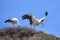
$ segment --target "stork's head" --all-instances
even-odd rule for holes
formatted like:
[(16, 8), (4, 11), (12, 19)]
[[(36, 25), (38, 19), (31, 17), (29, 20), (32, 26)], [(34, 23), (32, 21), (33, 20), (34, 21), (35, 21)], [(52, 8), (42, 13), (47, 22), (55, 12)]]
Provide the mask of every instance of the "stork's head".
[(45, 13), (45, 16), (49, 15), (48, 14), (47, 10)]

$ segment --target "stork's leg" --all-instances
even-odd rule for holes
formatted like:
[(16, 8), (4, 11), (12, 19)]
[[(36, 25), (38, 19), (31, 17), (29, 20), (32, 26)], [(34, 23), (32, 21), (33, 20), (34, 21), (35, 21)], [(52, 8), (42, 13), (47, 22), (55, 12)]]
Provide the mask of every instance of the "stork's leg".
[(32, 29), (32, 24), (31, 27)]
[(21, 24), (17, 23), (17, 27), (20, 27), (20, 25)]
[(33, 29), (33, 26), (31, 24), (31, 29)]
[(35, 30), (35, 26), (33, 26), (34, 31)]
[(31, 29), (35, 29), (35, 26), (31, 25)]
[(43, 27), (44, 25), (44, 23), (42, 22)]
[(12, 24), (12, 27), (15, 27), (15, 24)]

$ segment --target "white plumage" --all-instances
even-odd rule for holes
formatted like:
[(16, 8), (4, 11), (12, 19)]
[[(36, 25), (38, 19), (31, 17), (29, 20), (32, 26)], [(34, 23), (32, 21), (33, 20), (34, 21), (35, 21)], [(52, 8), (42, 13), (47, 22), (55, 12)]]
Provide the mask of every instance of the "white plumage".
[(22, 16), (23, 21), (24, 19), (28, 19), (30, 21), (30, 25), (38, 26), (39, 24), (43, 24), (44, 19), (45, 19), (48, 14), (47, 10), (45, 13), (45, 16), (40, 19), (36, 19), (34, 15), (32, 14), (26, 14)]
[(19, 27), (18, 20), (17, 18), (11, 18), (6, 20), (5, 19), (5, 23), (10, 23), (14, 25), (17, 24)]

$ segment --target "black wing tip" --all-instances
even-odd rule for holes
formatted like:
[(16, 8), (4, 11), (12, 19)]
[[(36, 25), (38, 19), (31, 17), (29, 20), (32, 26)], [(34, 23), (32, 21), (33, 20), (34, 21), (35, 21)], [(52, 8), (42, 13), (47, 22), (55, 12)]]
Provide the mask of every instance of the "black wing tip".
[(7, 23), (7, 19), (6, 21), (3, 22), (6, 23)]
[(10, 20), (5, 20), (4, 23), (10, 22), (14, 22)]
[(47, 10), (45, 13), (45, 16), (49, 15), (48, 14)]
[(29, 16), (26, 14), (22, 16), (22, 18), (23, 20), (27, 18)]
[(24, 20), (24, 14), (22, 17), (22, 20)]

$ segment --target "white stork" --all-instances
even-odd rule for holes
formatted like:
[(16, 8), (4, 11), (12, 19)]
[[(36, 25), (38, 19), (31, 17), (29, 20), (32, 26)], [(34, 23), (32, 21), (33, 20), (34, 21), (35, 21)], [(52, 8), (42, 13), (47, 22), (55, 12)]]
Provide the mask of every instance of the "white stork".
[(22, 16), (23, 21), (24, 19), (28, 19), (30, 22), (31, 27), (32, 25), (37, 26), (40, 24), (43, 24), (44, 19), (45, 19), (48, 14), (47, 10), (45, 13), (45, 16), (40, 19), (36, 19), (34, 15), (30, 13), (31, 14), (26, 14)]
[(16, 18), (12, 18), (5, 20), (5, 23), (10, 23), (14, 25), (17, 24), (18, 28), (19, 26), (18, 19)]

